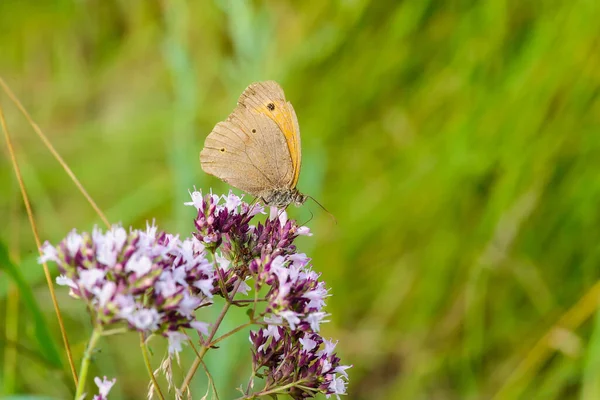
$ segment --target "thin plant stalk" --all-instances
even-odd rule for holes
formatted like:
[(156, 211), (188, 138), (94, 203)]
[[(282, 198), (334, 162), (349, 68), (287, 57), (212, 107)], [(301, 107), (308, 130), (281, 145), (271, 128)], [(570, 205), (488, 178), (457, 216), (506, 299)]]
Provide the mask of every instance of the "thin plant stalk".
[[(198, 368), (202, 362), (204, 356), (210, 347), (211, 342), (224, 318), (232, 303), (230, 301), (226, 301), (217, 319), (214, 324), (212, 329), (205, 343), (201, 347), (196, 358), (193, 363), (188, 372), (181, 386), (180, 391), (182, 393), (186, 390), (194, 375)], [(241, 280), (238, 280), (233, 289), (233, 296), (234, 296), (242, 282)]]
[[(19, 331), (19, 305), (20, 293), (16, 284), (9, 284), (8, 293), (6, 302), (5, 329), (6, 342), (17, 342)], [(6, 396), (15, 392), (18, 360), (18, 352), (16, 347), (12, 346), (6, 346), (4, 354), (3, 367), (4, 375), (3, 392)], [(12, 255), (17, 265), (20, 263), (18, 251), (19, 226), (18, 222), (17, 211), (19, 202), (16, 196), (11, 196), (11, 227), (10, 231), (14, 233), (12, 243)]]
[(84, 394), (87, 377), (92, 355), (98, 341), (102, 335), (102, 329), (99, 327), (95, 327), (93, 331), (85, 351), (81, 362), (80, 371), (80, 377), (75, 396), (75, 400), (79, 400)]
[[(9, 132), (4, 115), (2, 107), (0, 105), (0, 121), (15, 174), (20, 188), (21, 194), (26, 210), (36, 245), (40, 256), (42, 256), (41, 247), (42, 247), (37, 227), (27, 192), (23, 181), (21, 172), (17, 162), (16, 157)], [(67, 335), (59, 305), (54, 291), (53, 282), (47, 263), (43, 262), (43, 268), (50, 294), (51, 299), (55, 312), (65, 347), (67, 357), (75, 385), (78, 385), (78, 379)], [(4, 86), (4, 83), (0, 77), (0, 84)]]
[[(216, 400), (219, 400), (219, 398), (212, 374), (211, 374), (203, 360), (201, 364), (208, 378), (209, 384), (213, 391), (215, 396)], [(191, 340), (188, 335), (188, 342), (190, 346), (196, 355), (199, 358), (199, 354), (192, 340)], [(189, 387), (186, 389), (189, 390)]]
[[(263, 391), (249, 395), (250, 397), (246, 396), (241, 399), (248, 400), (254, 399), (260, 396), (265, 396), (275, 394), (287, 394), (286, 390), (297, 386), (306, 381), (302, 380), (299, 380), (290, 383), (283, 386), (278, 387), (274, 389)], [(306, 388), (309, 389), (311, 388)]]
[(513, 391), (517, 389), (518, 384), (526, 377), (534, 374), (553, 351), (553, 349), (550, 344), (554, 332), (559, 328), (563, 329), (574, 330), (584, 322), (598, 309), (600, 296), (600, 281), (595, 283), (581, 299), (577, 303), (561, 316), (557, 322), (533, 345), (527, 354), (517, 367), (516, 367), (500, 389), (493, 398), (496, 399), (503, 399), (513, 395)]
[(252, 325), (256, 323), (254, 320), (252, 320), (237, 327), (226, 333), (214, 340), (209, 343), (208, 347), (212, 347), (223, 340), (236, 333), (243, 329)]
[(53, 156), (69, 176), (79, 190), (83, 195), (106, 226), (110, 227), (108, 220), (104, 214), (89, 194), (61, 156), (60, 155), (38, 125), (34, 122), (32, 118), (25, 108), (12, 91), (2, 78), (0, 76), (0, 85), (4, 91), (25, 117), (36, 133)]
[(162, 392), (154, 374), (150, 362), (148, 349), (147, 347), (145, 335), (141, 331), (139, 335), (140, 337), (140, 348), (141, 348), (145, 366), (156, 391), (158, 395), (161, 400), (166, 400)]

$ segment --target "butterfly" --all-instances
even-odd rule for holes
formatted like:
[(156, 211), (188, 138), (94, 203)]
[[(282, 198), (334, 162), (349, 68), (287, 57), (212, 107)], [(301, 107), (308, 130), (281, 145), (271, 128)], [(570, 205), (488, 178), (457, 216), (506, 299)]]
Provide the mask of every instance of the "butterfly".
[(299, 192), (296, 187), (300, 173), (301, 157), (300, 131), (296, 114), (290, 102), (286, 101), (283, 89), (274, 81), (255, 82), (247, 87), (238, 99), (237, 106), (226, 120), (218, 123), (207, 137), (200, 155), (201, 168), (207, 173), (215, 176), (229, 184), (260, 199), (267, 205), (285, 208), (291, 203), (302, 205), (308, 197)]

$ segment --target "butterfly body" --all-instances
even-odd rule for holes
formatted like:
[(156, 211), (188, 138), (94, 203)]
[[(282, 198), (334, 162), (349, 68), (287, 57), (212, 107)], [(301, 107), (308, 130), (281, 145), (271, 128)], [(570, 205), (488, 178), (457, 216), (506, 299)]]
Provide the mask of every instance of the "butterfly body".
[(296, 189), (301, 163), (300, 134), (296, 115), (291, 103), (287, 102), (280, 86), (275, 81), (255, 82), (244, 90), (238, 101), (237, 106), (225, 121), (219, 122), (207, 137), (200, 158), (202, 168), (205, 172), (215, 176), (235, 187), (263, 200), (265, 204), (285, 208), (291, 203), (302, 205), (307, 198)]
[(275, 206), (279, 208), (283, 208), (287, 207), (290, 203), (294, 203), (297, 207), (301, 205), (306, 201), (307, 196), (302, 194), (295, 188), (290, 189), (288, 188), (284, 188), (280, 189), (275, 189), (270, 191), (263, 196), (259, 196), (266, 204)]

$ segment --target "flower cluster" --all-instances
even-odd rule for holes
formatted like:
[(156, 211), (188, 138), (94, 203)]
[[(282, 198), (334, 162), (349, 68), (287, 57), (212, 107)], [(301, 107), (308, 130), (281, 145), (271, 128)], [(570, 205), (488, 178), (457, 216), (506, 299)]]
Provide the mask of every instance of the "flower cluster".
[(193, 237), (180, 242), (178, 237), (164, 233), (158, 233), (156, 226), (148, 226), (146, 230), (126, 230), (117, 224), (105, 233), (95, 227), (91, 234), (72, 231), (57, 247), (45, 242), (41, 261), (54, 261), (62, 274), (57, 279), (57, 284), (69, 286), (71, 296), (83, 299), (93, 313), (96, 325), (105, 326), (125, 321), (130, 329), (161, 334), (169, 338), (171, 352), (181, 350), (181, 342), (186, 339), (180, 328), (193, 328), (207, 335), (208, 324), (195, 320), (194, 311), (200, 307), (210, 305), (215, 278), (214, 268), (206, 258), (203, 244)]
[(257, 332), (251, 332), (250, 339), (254, 347), (253, 352), (253, 370), (259, 372), (266, 371), (266, 385), (262, 392), (268, 392), (271, 388), (282, 387), (288, 387), (287, 393), (294, 399), (303, 399), (312, 397), (317, 393), (323, 393), (327, 396), (345, 394), (347, 375), (346, 370), (349, 366), (340, 365), (340, 360), (334, 352), (336, 344), (323, 338), (315, 333), (292, 331), (276, 325), (272, 325)]
[(250, 270), (254, 276), (257, 290), (264, 286), (268, 286), (269, 290), (266, 296), (267, 306), (266, 311), (278, 317), (284, 319), (292, 330), (299, 329), (303, 331), (311, 331), (318, 332), (320, 324), (327, 315), (322, 309), (325, 304), (325, 299), (328, 295), (325, 283), (319, 280), (319, 275), (310, 269), (308, 265), (309, 259), (305, 254), (278, 255), (274, 258), (269, 257), (253, 260), (250, 265)]
[(201, 192), (193, 192), (191, 202), (186, 204), (195, 206), (198, 212), (195, 222), (196, 230), (194, 236), (208, 245), (218, 261), (216, 271), (226, 284), (225, 292), (220, 288), (215, 288), (215, 292), (225, 297), (229, 295), (236, 282), (243, 293), (250, 289), (245, 280), (253, 280), (255, 293), (265, 288), (264, 309), (257, 317), (262, 317), (267, 327), (251, 333), (254, 358), (254, 373), (265, 377), (266, 385), (261, 394), (277, 386), (285, 386), (292, 397), (298, 399), (312, 397), (317, 393), (344, 395), (347, 376), (345, 370), (350, 367), (339, 364), (339, 358), (333, 353), (334, 345), (317, 334), (327, 315), (323, 310), (328, 292), (323, 281), (319, 281), (320, 275), (311, 270), (308, 257), (302, 253), (298, 253), (293, 243), (299, 235), (311, 235), (309, 228), (298, 226), (294, 220), (288, 220), (286, 212), (272, 208), (270, 215), (265, 221), (250, 226), (251, 219), (264, 210), (257, 204), (250, 206), (233, 194), (221, 197), (211, 194), (203, 196)]

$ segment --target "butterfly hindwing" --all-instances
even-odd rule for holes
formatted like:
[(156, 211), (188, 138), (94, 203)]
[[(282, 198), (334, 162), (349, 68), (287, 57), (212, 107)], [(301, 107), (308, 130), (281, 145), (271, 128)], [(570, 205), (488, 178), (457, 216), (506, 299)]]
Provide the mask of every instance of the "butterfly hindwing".
[(276, 123), (266, 115), (254, 112), (243, 106), (238, 106), (226, 121), (218, 123), (206, 139), (204, 148), (200, 155), (201, 164), (204, 171), (215, 176), (232, 185), (257, 197), (264, 197), (275, 188), (284, 188), (293, 178), (294, 170), (285, 139)]
[(293, 171), (288, 182), (285, 183), (288, 188), (295, 188), (299, 177), (301, 162), (301, 152), (300, 133), (299, 126), (295, 112), (291, 103), (286, 101), (284, 93), (281, 87), (274, 81), (252, 83), (242, 94), (238, 101), (239, 107), (245, 107), (254, 112), (266, 116), (276, 124), (280, 133), (285, 140), (288, 153), (292, 162), (292, 167)]

